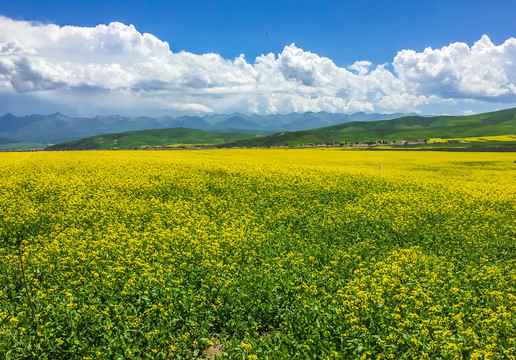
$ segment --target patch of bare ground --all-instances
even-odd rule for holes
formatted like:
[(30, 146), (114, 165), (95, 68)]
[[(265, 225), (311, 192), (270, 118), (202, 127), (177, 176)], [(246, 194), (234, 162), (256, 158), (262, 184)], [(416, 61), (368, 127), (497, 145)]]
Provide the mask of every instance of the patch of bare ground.
[[(224, 346), (219, 339), (213, 338), (209, 341), (213, 344), (204, 350), (204, 360), (216, 360), (222, 356), (222, 351)], [(270, 340), (274, 338), (279, 338), (282, 332), (282, 329), (276, 329), (269, 332), (267, 332), (260, 335), (263, 338)]]
[(220, 357), (221, 357), (222, 344), (221, 343), (218, 339), (211, 339), (212, 345), (207, 348), (204, 353), (205, 354), (204, 359), (209, 360), (214, 360)]

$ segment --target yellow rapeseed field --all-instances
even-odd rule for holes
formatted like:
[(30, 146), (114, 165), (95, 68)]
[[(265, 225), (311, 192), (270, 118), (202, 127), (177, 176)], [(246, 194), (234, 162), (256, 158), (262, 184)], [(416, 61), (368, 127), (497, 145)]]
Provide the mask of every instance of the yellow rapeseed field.
[[(196, 151), (123, 151), (0, 153), (0, 359), (202, 359), (219, 356), (226, 359), (516, 359), (516, 155), (512, 153), (482, 153), (342, 150), (338, 149), (237, 149)], [(20, 248), (34, 310), (32, 314), (20, 266)]]

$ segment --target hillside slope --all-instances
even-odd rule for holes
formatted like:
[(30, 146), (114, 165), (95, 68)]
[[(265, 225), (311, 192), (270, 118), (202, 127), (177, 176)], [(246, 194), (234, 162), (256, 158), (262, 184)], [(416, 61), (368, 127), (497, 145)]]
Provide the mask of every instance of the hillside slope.
[(516, 135), (516, 108), (468, 116), (444, 116), (430, 117), (408, 116), (395, 119), (367, 122), (352, 122), (316, 129), (301, 131), (277, 133), (269, 136), (232, 142), (231, 146), (278, 146), (287, 145), (345, 143), (387, 141), (414, 141), (432, 138), (450, 139), (455, 138), (507, 135)]
[(233, 133), (223, 133), (213, 132), (195, 129), (180, 128), (146, 130), (100, 135), (57, 144), (49, 146), (44, 150), (89, 150), (112, 149), (130, 149), (146, 147), (210, 145), (214, 145), (237, 140), (252, 138), (258, 136), (253, 134)]

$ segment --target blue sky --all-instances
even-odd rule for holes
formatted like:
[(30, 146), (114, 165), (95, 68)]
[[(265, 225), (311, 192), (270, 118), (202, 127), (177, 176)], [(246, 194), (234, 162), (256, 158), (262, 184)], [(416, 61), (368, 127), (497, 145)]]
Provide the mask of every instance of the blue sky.
[[(93, 1), (86, 2), (34, 1), (1, 2), (0, 14), (4, 19), (0, 45), (15, 41), (21, 48), (4, 45), (5, 52), (0, 54), (0, 76), (4, 76), (4, 87), (0, 86), (0, 112), (57, 111), (88, 115), (99, 113), (177, 114), (242, 111), (264, 113), (316, 110), (335, 112), (375, 111), (382, 112), (465, 113), (491, 110), (513, 106), (516, 102), (514, 67), (508, 66), (502, 74), (491, 74), (516, 58), (511, 40), (516, 36), (516, 3), (508, 1), (176, 1)], [(132, 64), (103, 54), (84, 54), (85, 61), (69, 59), (70, 45), (44, 43), (56, 38), (57, 30), (48, 28), (39, 48), (33, 33), (22, 24), (29, 24), (34, 28), (45, 25), (72, 26), (86, 31), (113, 22), (134, 26), (133, 43), (144, 33), (151, 34), (162, 43), (167, 42), (171, 56), (161, 53), (162, 61), (146, 72), (139, 72), (139, 78), (130, 77), (146, 63), (143, 53), (154, 59), (153, 50), (136, 49), (137, 56), (130, 51), (118, 54), (136, 58)], [(112, 41), (113, 31), (125, 32), (121, 27), (101, 32), (109, 41), (96, 38), (94, 45), (87, 46), (90, 37), (73, 38), (89, 48)], [(492, 45), (491, 52), (477, 52), (476, 60), (468, 62), (475, 44), (481, 40), (485, 34)], [(121, 81), (105, 86), (90, 79), (119, 73)], [(67, 82), (66, 71), (81, 72), (81, 63), (87, 76), (74, 82)], [(483, 79), (475, 79), (473, 67), (485, 65)], [(270, 58), (257, 66), (256, 57), (274, 53), (274, 63)], [(433, 54), (424, 54), (425, 49), (439, 50), (451, 44), (452, 48)], [(500, 52), (504, 55), (491, 64), (487, 59)], [(33, 67), (25, 74), (20, 73), (28, 61)], [(119, 64), (126, 73), (114, 72), (113, 64)], [(460, 50), (460, 43), (467, 44), (471, 54)], [(220, 59), (199, 57), (207, 53), (216, 54)], [(170, 58), (182, 51), (193, 56)], [(442, 68), (451, 60), (456, 62), (450, 69)], [(244, 53), (245, 64), (234, 60)], [(220, 79), (210, 79), (214, 71), (220, 73)], [(247, 78), (247, 82), (234, 79), (235, 74)], [(64, 69), (61, 75), (47, 69)], [(180, 67), (177, 76), (166, 77)], [(402, 50), (414, 52), (398, 56)], [(107, 97), (112, 97), (112, 101), (98, 101)], [(436, 57), (442, 59), (430, 66)], [(359, 68), (368, 70), (359, 74)], [(458, 62), (455, 53), (462, 57)], [(393, 91), (401, 86), (403, 91)]]
[(134, 25), (141, 32), (148, 32), (169, 43), (172, 51), (183, 50), (199, 54), (210, 52), (218, 53), (227, 58), (233, 58), (242, 54), (251, 60), (257, 56), (271, 52), (278, 53), (287, 45), (294, 43), (305, 50), (330, 58), (339, 66), (346, 66), (358, 60), (368, 60), (376, 64), (392, 61), (397, 51), (404, 49), (422, 50), (427, 47), (439, 48), (454, 42), (474, 43), (484, 34), (488, 35), (494, 43), (500, 43), (516, 35), (516, 1), (441, 1), (265, 1), (115, 1), (7, 1), (0, 5), (0, 14), (19, 20), (33, 20), (61, 25), (94, 26), (115, 21)]

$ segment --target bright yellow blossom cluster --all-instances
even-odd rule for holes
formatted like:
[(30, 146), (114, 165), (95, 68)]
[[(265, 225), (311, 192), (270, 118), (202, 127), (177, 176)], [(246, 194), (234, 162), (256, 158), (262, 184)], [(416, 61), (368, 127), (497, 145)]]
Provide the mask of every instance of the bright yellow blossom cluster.
[[(123, 151), (0, 153), (0, 352), (8, 359), (143, 359), (203, 359), (219, 355), (228, 359), (434, 359), (516, 359), (516, 157), (511, 153), (463, 153), (321, 149), (224, 149), (192, 151)], [(20, 250), (36, 315), (33, 320), (20, 270)]]

